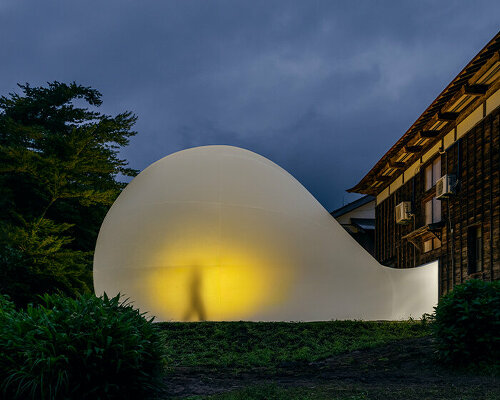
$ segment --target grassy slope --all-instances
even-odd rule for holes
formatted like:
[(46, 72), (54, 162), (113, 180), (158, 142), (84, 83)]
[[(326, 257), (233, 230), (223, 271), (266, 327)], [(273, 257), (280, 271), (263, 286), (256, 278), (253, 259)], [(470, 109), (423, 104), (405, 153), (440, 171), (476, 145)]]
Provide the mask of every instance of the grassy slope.
[(308, 362), (326, 358), (339, 353), (372, 347), (400, 339), (424, 336), (429, 334), (429, 327), (425, 323), (409, 321), (405, 322), (328, 321), (328, 322), (294, 323), (210, 322), (198, 323), (160, 323), (167, 345), (167, 363), (170, 367), (231, 368), (261, 367), (271, 369), (289, 362), (306, 361)]
[(436, 364), (433, 357), (434, 348), (429, 325), (418, 321), (392, 322), (332, 321), (309, 323), (252, 323), (248, 322), (196, 323), (158, 323), (166, 340), (167, 364), (170, 370), (165, 377), (166, 388), (164, 399), (215, 400), (271, 400), (327, 399), (332, 400), (394, 400), (398, 399), (417, 400), (435, 399), (452, 400), (495, 400), (500, 398), (500, 388), (496, 378), (472, 371), (453, 371)]

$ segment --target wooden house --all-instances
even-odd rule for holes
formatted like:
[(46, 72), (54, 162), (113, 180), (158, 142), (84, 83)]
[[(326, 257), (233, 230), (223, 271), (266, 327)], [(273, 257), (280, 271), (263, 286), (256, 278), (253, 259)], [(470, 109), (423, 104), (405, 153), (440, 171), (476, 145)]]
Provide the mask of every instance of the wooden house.
[(330, 213), (355, 240), (374, 257), (375, 218), (375, 197), (368, 195), (366, 195), (335, 210)]
[(442, 295), (469, 278), (488, 280), (500, 280), (500, 52), (500, 32), (494, 37), (451, 82), (404, 134), (375, 165), (358, 184), (347, 191), (376, 196), (375, 256), (381, 264), (397, 268), (412, 268), (435, 260), (439, 260), (439, 290)]

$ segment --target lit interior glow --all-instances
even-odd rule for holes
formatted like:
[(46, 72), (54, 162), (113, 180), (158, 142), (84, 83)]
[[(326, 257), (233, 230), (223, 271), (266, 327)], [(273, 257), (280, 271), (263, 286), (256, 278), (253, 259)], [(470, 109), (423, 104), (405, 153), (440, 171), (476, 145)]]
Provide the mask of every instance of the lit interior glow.
[(382, 266), (355, 241), (300, 183), (280, 167), (265, 158), (246, 150), (229, 146), (206, 146), (185, 150), (165, 157), (142, 171), (122, 192), (109, 211), (101, 227), (94, 257), (94, 287), (97, 295), (121, 293), (142, 310), (162, 321), (232, 320), (283, 321), (344, 319), (387, 320), (417, 318), (432, 311), (437, 301), (437, 262), (418, 268), (397, 270)]
[(149, 303), (174, 319), (184, 321), (242, 319), (251, 317), (252, 313), (261, 308), (270, 306), (286, 299), (286, 291), (292, 276), (288, 275), (283, 271), (279, 272), (276, 268), (268, 270), (256, 257), (240, 252), (235, 252), (233, 247), (219, 255), (212, 249), (200, 251), (192, 246), (179, 253), (172, 253), (173, 267), (159, 268), (153, 269), (147, 278), (151, 289), (149, 293)]

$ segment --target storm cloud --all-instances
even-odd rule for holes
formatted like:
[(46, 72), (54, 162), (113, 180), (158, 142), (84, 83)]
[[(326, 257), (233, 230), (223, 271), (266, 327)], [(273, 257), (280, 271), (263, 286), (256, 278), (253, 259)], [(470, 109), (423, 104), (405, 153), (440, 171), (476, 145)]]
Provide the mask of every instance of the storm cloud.
[(96, 88), (103, 93), (102, 112), (113, 113), (129, 110), (138, 115), (137, 135), (122, 154), (133, 168), (142, 169), (163, 156), (188, 147), (211, 144), (226, 144), (244, 147), (271, 159), (294, 175), (329, 210), (356, 198), (343, 192), (359, 181), (463, 67), (498, 32), (500, 9), (498, 1), (342, 1), (117, 1), (45, 1), (1, 0), (0, 5), (0, 39), (2, 54), (0, 66), (0, 94), (16, 91), (16, 83), (43, 84), (48, 81), (73, 81)]

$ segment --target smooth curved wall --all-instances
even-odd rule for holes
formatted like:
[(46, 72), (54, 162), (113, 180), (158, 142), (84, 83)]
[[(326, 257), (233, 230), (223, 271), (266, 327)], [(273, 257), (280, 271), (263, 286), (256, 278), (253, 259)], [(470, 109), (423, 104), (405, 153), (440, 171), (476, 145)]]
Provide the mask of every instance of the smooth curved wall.
[(94, 260), (94, 287), (97, 295), (122, 293), (133, 301), (137, 307), (160, 320), (213, 320), (304, 321), (340, 319), (389, 320), (419, 318), (424, 313), (431, 313), (438, 299), (437, 263), (410, 269), (394, 269), (382, 266), (356, 242), (300, 183), (284, 170), (264, 157), (243, 149), (229, 146), (204, 146), (178, 152), (161, 159), (144, 170), (125, 188), (111, 208), (102, 225), (97, 242)]

